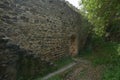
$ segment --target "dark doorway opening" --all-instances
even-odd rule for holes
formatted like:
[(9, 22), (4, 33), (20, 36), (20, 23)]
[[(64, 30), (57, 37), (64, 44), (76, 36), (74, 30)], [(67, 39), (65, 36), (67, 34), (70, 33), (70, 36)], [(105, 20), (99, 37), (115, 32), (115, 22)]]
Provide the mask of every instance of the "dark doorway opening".
[(77, 55), (78, 51), (77, 40), (77, 36), (74, 34), (73, 33), (70, 37), (70, 55), (73, 56)]

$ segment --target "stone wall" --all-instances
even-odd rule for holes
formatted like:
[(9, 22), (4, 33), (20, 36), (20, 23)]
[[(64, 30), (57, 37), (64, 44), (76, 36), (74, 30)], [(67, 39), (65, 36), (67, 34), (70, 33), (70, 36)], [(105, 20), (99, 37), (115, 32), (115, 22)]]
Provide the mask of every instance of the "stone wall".
[[(79, 14), (69, 7), (64, 1), (60, 0), (0, 0), (0, 33), (3, 34), (11, 39), (12, 42), (18, 45), (20, 45), (21, 48), (28, 49), (32, 51), (36, 54), (37, 54), (46, 59), (55, 59), (63, 55), (64, 56), (70, 55), (69, 54), (69, 47), (70, 35), (75, 34), (77, 35), (78, 26), (80, 28), (82, 28), (82, 26), (80, 26), (81, 20), (80, 14)], [(81, 31), (80, 29), (79, 33)]]
[(35, 78), (40, 77), (44, 75), (46, 72), (46, 74), (49, 73), (47, 69), (48, 65), (50, 67), (48, 68), (54, 67), (55, 64), (52, 63), (54, 62), (42, 60), (41, 57), (35, 55), (32, 51), (23, 49), (19, 46), (15, 44), (10, 43), (10, 40), (9, 39), (5, 39), (5, 38), (2, 34), (2, 37), (0, 34), (0, 80), (33, 80)]
[(15, 80), (20, 79), (31, 80), (38, 75), (42, 75), (44, 71), (43, 67), (44, 68), (47, 68), (47, 66), (53, 66), (51, 62), (51, 61), (55, 60), (71, 55), (76, 55), (77, 52), (78, 54), (78, 49), (82, 49), (84, 45), (88, 32), (87, 30), (88, 26), (83, 26), (82, 24), (83, 22), (79, 13), (75, 11), (67, 5), (69, 4), (64, 1), (65, 0), (0, 0), (0, 80)]

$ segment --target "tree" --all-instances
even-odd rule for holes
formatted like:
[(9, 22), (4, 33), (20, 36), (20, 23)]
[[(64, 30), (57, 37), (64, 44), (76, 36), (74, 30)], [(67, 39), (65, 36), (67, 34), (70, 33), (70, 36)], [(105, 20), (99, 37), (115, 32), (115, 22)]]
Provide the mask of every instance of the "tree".
[[(111, 27), (118, 30), (115, 25), (120, 23), (120, 1), (118, 0), (81, 0), (80, 5), (81, 6), (82, 6), (80, 10), (83, 15), (88, 18), (89, 22), (90, 22), (94, 25), (93, 32), (94, 30), (96, 34), (100, 36), (101, 36), (105, 35), (107, 31), (105, 30), (109, 30)], [(119, 33), (120, 31), (120, 30), (118, 31)]]

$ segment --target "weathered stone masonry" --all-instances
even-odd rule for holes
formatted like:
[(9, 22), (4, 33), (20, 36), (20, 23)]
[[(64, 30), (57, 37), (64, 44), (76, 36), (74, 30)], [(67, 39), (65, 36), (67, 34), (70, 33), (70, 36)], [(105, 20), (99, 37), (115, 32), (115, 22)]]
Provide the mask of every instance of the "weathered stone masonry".
[[(81, 23), (81, 18), (80, 14), (75, 11), (71, 8), (68, 5), (64, 0), (0, 0), (0, 80), (16, 80), (17, 74), (21, 76), (22, 76), (26, 77), (26, 75), (30, 75), (28, 77), (31, 78), (42, 73), (40, 67), (49, 66), (48, 62), (54, 60), (58, 59), (62, 57), (71, 55), (73, 56), (77, 54), (78, 53), (78, 49), (81, 49), (84, 45), (85, 39), (86, 41), (87, 30), (84, 30), (88, 27), (83, 27)], [(13, 48), (10, 48), (6, 45), (8, 45), (12, 47)], [(9, 41), (3, 41), (5, 40), (3, 39), (7, 40)], [(10, 45), (15, 45), (13, 46)], [(22, 53), (22, 58), (21, 56)]]
[(9, 43), (9, 39), (4, 39), (4, 36), (2, 35), (0, 35), (0, 80), (33, 80), (34, 77), (35, 79), (38, 75), (39, 77), (43, 75), (45, 71), (47, 67), (47, 66), (52, 67), (54, 67), (54, 64), (51, 64), (51, 61), (47, 61), (43, 60), (38, 56), (34, 55), (32, 51), (26, 50), (19, 47), (18, 45)]
[(11, 38), (12, 41), (23, 48), (28, 49), (34, 51), (34, 53), (42, 55), (47, 59), (56, 59), (53, 57), (59, 57), (62, 55), (69, 55), (69, 43), (70, 35), (74, 34), (73, 33), (77, 35), (77, 33), (78, 27), (82, 27), (80, 25), (80, 15), (69, 7), (64, 1), (58, 0), (1, 0), (0, 3), (0, 18), (1, 16), (0, 25), (0, 32), (7, 36), (7, 37)]

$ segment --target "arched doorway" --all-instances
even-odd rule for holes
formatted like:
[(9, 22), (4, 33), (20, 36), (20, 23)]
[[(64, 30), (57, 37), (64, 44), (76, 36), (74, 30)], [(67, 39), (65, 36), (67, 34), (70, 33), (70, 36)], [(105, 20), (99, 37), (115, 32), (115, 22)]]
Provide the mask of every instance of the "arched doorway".
[(78, 51), (77, 40), (77, 36), (74, 34), (73, 33), (70, 37), (70, 55), (73, 56), (77, 55)]

